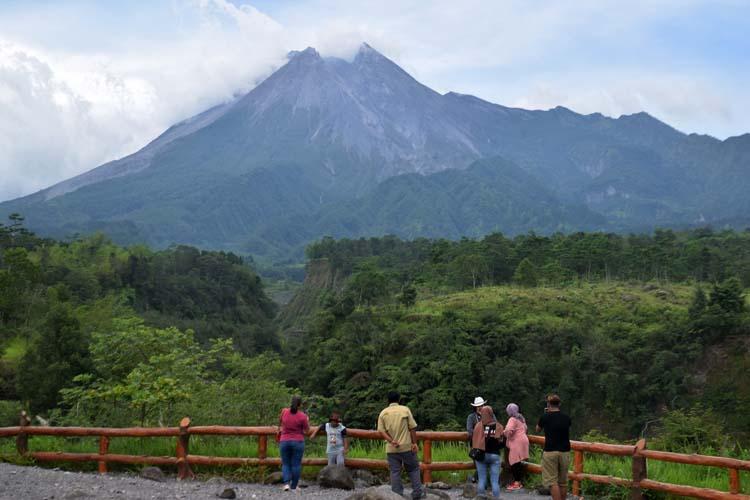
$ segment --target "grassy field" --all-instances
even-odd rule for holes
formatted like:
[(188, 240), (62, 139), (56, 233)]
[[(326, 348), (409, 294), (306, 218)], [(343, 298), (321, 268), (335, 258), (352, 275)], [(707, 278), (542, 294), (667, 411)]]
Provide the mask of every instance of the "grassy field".
[[(726, 491), (728, 487), (728, 475), (725, 469), (648, 461), (648, 477), (663, 482), (712, 488)], [(199, 455), (237, 457), (257, 457), (257, 438), (194, 436), (190, 439), (191, 453)], [(112, 438), (110, 442), (110, 453), (161, 456), (175, 456), (175, 438)], [(31, 451), (98, 452), (98, 438), (61, 438), (46, 436), (30, 436), (29, 447)], [(625, 458), (586, 454), (584, 472), (628, 478), (631, 474), (631, 461)], [(259, 481), (258, 469), (254, 467), (239, 468), (233, 467), (220, 467), (216, 468), (194, 467), (199, 477), (218, 474), (244, 481)], [(468, 461), (467, 448), (461, 443), (434, 443), (433, 448), (433, 462), (452, 461)], [(383, 445), (378, 442), (354, 440), (348, 456), (352, 458), (366, 458), (385, 459)], [(627, 498), (629, 492), (623, 488), (602, 486), (586, 482), (582, 485), (584, 495), (595, 498)], [(0, 455), (3, 460), (18, 463), (32, 463), (15, 455), (15, 443), (13, 439), (0, 439)], [(466, 479), (468, 472), (433, 472), (433, 480), (459, 484)], [(325, 457), (325, 442), (321, 438), (308, 443), (305, 455), (309, 457)], [(62, 463), (52, 465), (70, 469), (96, 471), (96, 462), (82, 464)], [(742, 493), (750, 494), (750, 473), (741, 472)], [(268, 442), (268, 456), (278, 456), (278, 447), (272, 439)], [(139, 466), (123, 466), (111, 464), (109, 469), (118, 471), (137, 470)], [(532, 447), (531, 462), (539, 463), (541, 453), (538, 447)], [(319, 467), (305, 467), (304, 475), (309, 478), (316, 475)], [(532, 474), (526, 482), (530, 487), (539, 484), (540, 477)], [(750, 451), (741, 452), (741, 458), (750, 459)]]

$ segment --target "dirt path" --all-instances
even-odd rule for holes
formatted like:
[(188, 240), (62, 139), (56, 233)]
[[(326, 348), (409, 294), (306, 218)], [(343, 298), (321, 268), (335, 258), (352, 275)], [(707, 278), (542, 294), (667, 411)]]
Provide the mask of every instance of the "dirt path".
[[(162, 483), (127, 474), (114, 474), (101, 475), (90, 473), (81, 473), (27, 466), (18, 466), (0, 463), (0, 499), (53, 500), (78, 500), (95, 499), (138, 500), (171, 499), (199, 500), (214, 499), (226, 488), (232, 488), (236, 491), (238, 499), (288, 499), (293, 498), (343, 500), (353, 493), (341, 490), (322, 489), (315, 485), (302, 489), (299, 494), (282, 492), (278, 486), (226, 482), (218, 478), (206, 482), (196, 481), (179, 482), (170, 476)], [(522, 492), (504, 493), (500, 496), (505, 500), (540, 500), (548, 497)], [(462, 498), (460, 489), (445, 491), (454, 499)]]

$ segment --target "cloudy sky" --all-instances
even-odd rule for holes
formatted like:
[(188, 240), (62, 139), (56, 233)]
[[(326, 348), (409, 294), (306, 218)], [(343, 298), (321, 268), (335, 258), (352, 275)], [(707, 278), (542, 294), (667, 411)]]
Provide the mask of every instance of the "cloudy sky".
[(324, 55), (348, 57), (363, 40), (397, 62), (419, 80), (440, 92), (458, 91), (506, 105), (544, 110), (561, 104), (581, 113), (601, 112), (612, 117), (644, 110), (685, 132), (709, 134), (721, 139), (750, 131), (750, 2), (743, 0), (579, 0), (564, 2), (553, 0), (424, 1), (420, 0), (257, 0), (1, 0), (0, 5), (0, 201), (27, 194), (139, 149), (170, 125), (249, 89), (284, 62), (287, 51), (313, 45)]

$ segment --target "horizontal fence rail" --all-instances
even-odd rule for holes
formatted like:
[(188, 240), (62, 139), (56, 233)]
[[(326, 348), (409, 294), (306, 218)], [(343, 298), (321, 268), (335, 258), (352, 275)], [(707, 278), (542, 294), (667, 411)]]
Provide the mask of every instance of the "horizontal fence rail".
[[(70, 461), (75, 462), (97, 462), (99, 473), (107, 473), (107, 463), (176, 466), (180, 480), (194, 478), (191, 466), (256, 466), (261, 468), (261, 478), (266, 466), (281, 466), (279, 457), (268, 457), (268, 437), (276, 435), (278, 428), (274, 426), (192, 426), (189, 418), (184, 418), (177, 427), (148, 428), (144, 427), (120, 428), (86, 427), (32, 427), (26, 413), (22, 412), (19, 426), (0, 428), (0, 437), (15, 437), (17, 454), (42, 462)], [(740, 471), (750, 471), (750, 461), (725, 457), (676, 453), (646, 449), (646, 440), (640, 440), (636, 445), (627, 445), (572, 441), (573, 469), (569, 474), (573, 484), (573, 495), (580, 495), (582, 481), (630, 488), (632, 499), (643, 498), (642, 490), (653, 490), (691, 498), (750, 500), (750, 495), (740, 494)], [(728, 491), (659, 482), (647, 478), (647, 460), (724, 468), (728, 474)], [(258, 436), (257, 457), (221, 457), (189, 454), (189, 439), (191, 435), (212, 436)], [(432, 472), (470, 470), (475, 467), (471, 460), (452, 462), (432, 462), (432, 442), (466, 442), (468, 437), (465, 432), (444, 432), (418, 431), (417, 436), (422, 448), (421, 468), (424, 482), (432, 482)], [(176, 437), (175, 456), (142, 456), (109, 453), (109, 439), (124, 437)], [(99, 437), (99, 453), (79, 453), (40, 451), (28, 451), (28, 437), (36, 435), (70, 437)], [(632, 478), (626, 478), (584, 473), (584, 454), (595, 454), (632, 458)], [(370, 469), (388, 469), (387, 460), (345, 458), (346, 467)], [(373, 430), (347, 429), (347, 437), (359, 439), (382, 440), (380, 433)], [(324, 458), (303, 458), (303, 466), (326, 466), (328, 460)], [(544, 437), (529, 435), (530, 444), (544, 446)], [(526, 471), (541, 474), (540, 464), (526, 463)]]

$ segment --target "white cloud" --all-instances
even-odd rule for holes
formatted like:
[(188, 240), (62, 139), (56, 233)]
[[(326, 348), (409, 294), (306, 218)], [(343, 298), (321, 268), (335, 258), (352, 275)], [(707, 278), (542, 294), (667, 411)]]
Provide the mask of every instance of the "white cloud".
[(696, 77), (690, 74), (654, 73), (642, 75), (624, 71), (620, 73), (592, 74), (585, 73), (539, 78), (531, 88), (514, 89), (517, 94), (509, 104), (513, 106), (529, 109), (547, 109), (561, 105), (583, 114), (599, 112), (613, 117), (645, 111), (686, 133), (705, 133), (709, 131), (723, 138), (741, 128), (747, 112), (750, 108), (750, 101), (733, 98), (733, 93), (726, 91), (724, 81), (718, 77)]
[(251, 7), (238, 8), (223, 0), (202, 0), (175, 6), (200, 19), (199, 23), (182, 37), (168, 43), (150, 44), (148, 40), (136, 43), (131, 51), (112, 54), (71, 54), (24, 46), (16, 42), (0, 40), (0, 201), (30, 193), (137, 150), (174, 123), (230, 98), (237, 92), (247, 91), (282, 63), (288, 47), (282, 26)]
[[(685, 132), (709, 133), (721, 138), (749, 131), (750, 100), (741, 81), (748, 78), (748, 68), (708, 67), (689, 48), (663, 47), (675, 37), (668, 24), (681, 17), (700, 16), (699, 9), (708, 5), (714, 13), (725, 7), (742, 10), (742, 3), (735, 0), (708, 2), (700, 0), (579, 0), (575, 2), (529, 2), (525, 0), (482, 1), (434, 0), (427, 9), (421, 0), (378, 0), (354, 2), (347, 0), (311, 0), (281, 13), (281, 19), (305, 40), (312, 40), (321, 51), (347, 55), (360, 40), (366, 40), (395, 60), (420, 81), (441, 92), (454, 90), (505, 105), (542, 109), (562, 105), (583, 113), (599, 112), (611, 116), (646, 111)], [(695, 34), (692, 43), (709, 53), (712, 59), (731, 47), (712, 46)]]

